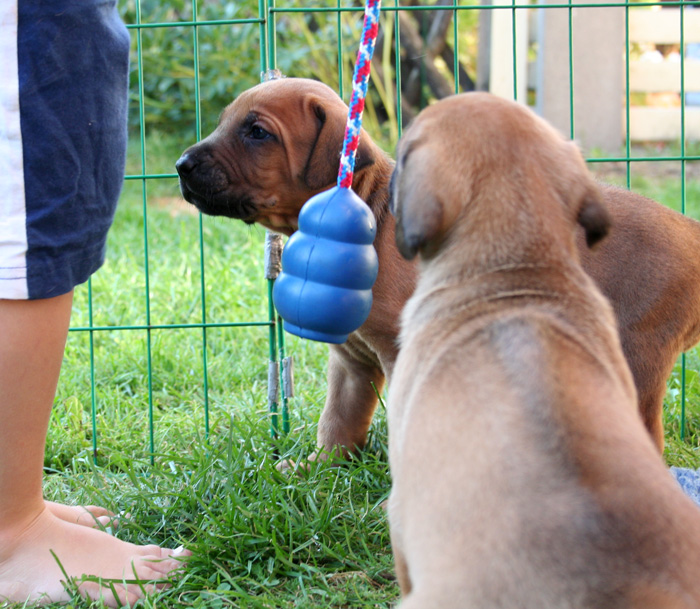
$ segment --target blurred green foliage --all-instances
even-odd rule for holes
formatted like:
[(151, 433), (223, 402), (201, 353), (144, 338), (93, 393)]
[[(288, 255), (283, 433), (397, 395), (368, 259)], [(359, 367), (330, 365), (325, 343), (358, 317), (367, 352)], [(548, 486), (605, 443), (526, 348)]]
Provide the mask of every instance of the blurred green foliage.
[[(317, 0), (311, 7), (308, 1), (289, 0), (275, 4), (272, 54), (266, 44), (270, 31), (266, 22), (266, 1), (260, 7), (257, 1), (221, 2), (214, 0), (167, 0), (126, 0), (120, 4), (121, 15), (132, 33), (132, 55), (130, 127), (135, 135), (143, 125), (147, 132), (192, 133), (192, 138), (205, 136), (213, 130), (221, 112), (239, 93), (259, 83), (263, 68), (276, 67), (288, 76), (315, 78), (335, 89), (348, 103), (351, 92), (351, 82), (362, 25), (362, 1), (342, 0), (340, 7), (358, 9), (351, 11), (319, 11), (318, 8), (339, 8), (337, 0)], [(372, 84), (365, 111), (364, 126), (385, 149), (392, 150), (399, 134), (395, 82), (395, 12), (388, 11), (382, 14), (383, 50), (374, 57), (384, 69), (371, 72)], [(460, 61), (471, 70), (475, 64), (478, 10), (459, 10), (458, 31)], [(449, 79), (451, 72), (450, 66), (440, 66)]]
[[(195, 129), (197, 125), (198, 97), (202, 131), (210, 129), (221, 111), (237, 93), (258, 83), (260, 79), (259, 25), (253, 21), (258, 17), (257, 4), (250, 2), (198, 2), (195, 16), (191, 0), (169, 0), (165, 2), (153, 0), (129, 0), (121, 4), (121, 14), (130, 30), (132, 39), (131, 94), (130, 127), (138, 130), (142, 119), (146, 129), (155, 129), (173, 133)], [(199, 21), (223, 21), (218, 24), (193, 27), (194, 16)]]
[[(166, 2), (129, 0), (121, 5), (121, 13), (132, 34), (131, 108), (130, 126), (138, 130), (142, 121), (146, 129), (173, 132), (196, 129), (204, 136), (213, 129), (222, 110), (236, 95), (260, 82), (262, 68), (268, 66), (261, 43), (266, 34), (256, 2), (223, 3), (205, 0), (197, 3), (195, 14), (191, 0), (170, 0)], [(318, 79), (339, 90), (339, 53), (346, 70), (346, 87), (349, 92), (352, 58), (356, 50), (362, 19), (362, 12), (336, 13), (290, 12), (275, 15), (275, 45), (278, 50), (274, 63), (285, 75)], [(195, 18), (204, 25), (194, 26)]]

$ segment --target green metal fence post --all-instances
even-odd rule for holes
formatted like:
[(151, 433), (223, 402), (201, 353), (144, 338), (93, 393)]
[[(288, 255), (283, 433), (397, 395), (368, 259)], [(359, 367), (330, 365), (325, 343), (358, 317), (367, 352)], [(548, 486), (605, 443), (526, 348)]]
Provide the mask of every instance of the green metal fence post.
[[(272, 290), (276, 274), (268, 277), (268, 316), (270, 321), (269, 340), (268, 403), (270, 414), (271, 437), (277, 437), (280, 429), (278, 409), (281, 403), (282, 424), (281, 428), (283, 433), (288, 433), (289, 429), (288, 395), (289, 391), (284, 382), (287, 372), (286, 367), (291, 367), (291, 363), (285, 356), (285, 340), (282, 320), (275, 309), (272, 297)], [(266, 4), (259, 0), (259, 9), (261, 20), (260, 32), (265, 44), (261, 46), (261, 68), (263, 73), (276, 67), (274, 0), (267, 0)], [(276, 247), (269, 233), (266, 242), (266, 247)]]
[[(205, 437), (209, 438), (210, 426), (210, 415), (208, 381), (208, 361), (207, 320), (205, 268), (204, 235), (204, 221), (203, 214), (199, 213), (200, 276), (200, 280), (202, 335), (203, 390), (204, 396), (205, 430)], [(192, 19), (194, 24), (192, 28), (194, 80), (195, 84), (195, 112), (196, 140), (200, 141), (202, 136), (201, 121), (201, 108), (199, 62), (199, 32), (196, 24), (198, 20), (196, 0), (192, 4)]]
[(401, 137), (402, 133), (402, 124), (403, 120), (402, 115), (401, 71), (401, 56), (400, 39), (399, 4), (398, 0), (394, 0), (394, 5), (395, 9), (394, 16), (394, 30), (395, 52), (396, 63), (395, 68), (396, 94), (396, 113), (398, 136)]
[(573, 11), (572, 0), (568, 0), (568, 42), (569, 64), (569, 91), (570, 97), (569, 101), (570, 117), (570, 138), (575, 139), (574, 106), (574, 57), (573, 34)]
[(455, 87), (455, 94), (460, 93), (459, 74), (459, 55), (458, 24), (458, 17), (459, 13), (458, 8), (458, 0), (453, 0), (453, 47), (454, 57), (453, 68)]
[[(150, 297), (148, 238), (147, 181), (146, 177), (142, 178), (142, 206), (144, 222), (143, 226), (144, 242), (145, 313), (146, 317), (148, 406), (149, 424), (149, 450), (151, 466), (154, 464), (155, 444), (153, 401), (152, 337)], [(142, 31), (140, 27), (141, 23), (141, 0), (136, 0), (136, 7), (138, 79), (139, 85), (139, 112), (141, 159), (141, 172), (145, 177), (147, 173), (146, 156), (145, 126), (143, 60), (142, 51)]]
[[(277, 438), (279, 429), (278, 418), (279, 390), (279, 365), (276, 328), (277, 320), (277, 315), (273, 305), (272, 292), (275, 279), (268, 275), (267, 280), (268, 317), (270, 323), (268, 335), (269, 351), (268, 376), (268, 409), (270, 416), (270, 433), (273, 438)], [(261, 77), (264, 77), (267, 71), (274, 68), (275, 64), (274, 31), (274, 18), (271, 12), (273, 5), (273, 0), (259, 0), (259, 15), (261, 19), (260, 27), (261, 45)], [(270, 240), (269, 232), (266, 236), (266, 249)]]
[(89, 335), (90, 374), (91, 388), (91, 417), (92, 431), (93, 463), (97, 465), (98, 447), (97, 416), (96, 384), (95, 382), (95, 361), (94, 334), (92, 286), (92, 279), (90, 278), (87, 283), (88, 291), (88, 316), (90, 330)]
[[(681, 122), (680, 153), (681, 159), (680, 163), (681, 167), (681, 212), (686, 215), (686, 118), (685, 111), (686, 107), (685, 102), (686, 97), (685, 92), (685, 43), (684, 20), (685, 6), (680, 6), (680, 72)], [(681, 359), (681, 420), (680, 435), (682, 441), (685, 437), (686, 413), (686, 354), (682, 352)]]
[(512, 64), (513, 80), (513, 99), (518, 101), (518, 79), (517, 75), (518, 71), (517, 60), (517, 17), (516, 12), (517, 8), (516, 0), (512, 0), (512, 10), (511, 14), (512, 18), (512, 42), (513, 60)]

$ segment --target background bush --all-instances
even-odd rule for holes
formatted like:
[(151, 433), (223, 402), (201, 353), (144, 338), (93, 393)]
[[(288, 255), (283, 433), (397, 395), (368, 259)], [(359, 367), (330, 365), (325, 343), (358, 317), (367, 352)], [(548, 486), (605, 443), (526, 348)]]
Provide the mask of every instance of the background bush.
[[(258, 3), (250, 0), (225, 3), (203, 0), (196, 4), (196, 16), (191, 0), (160, 2), (156, 0), (129, 0), (121, 4), (122, 17), (132, 29), (131, 111), (130, 126), (137, 133), (143, 124), (147, 132), (192, 133), (199, 137), (211, 133), (223, 108), (241, 92), (260, 82), (261, 69), (261, 29)], [(288, 76), (314, 78), (327, 84), (349, 101), (351, 82), (362, 25), (362, 3), (345, 2), (341, 6), (356, 7), (357, 11), (335, 12), (282, 12), (275, 15), (275, 66)], [(388, 151), (393, 149), (399, 134), (396, 104), (394, 32), (399, 19), (394, 12), (385, 12), (371, 76), (372, 84), (365, 111), (364, 126)], [(440, 34), (441, 55), (428, 60), (420, 45), (401, 50), (403, 77), (413, 91), (414, 102), (403, 101), (404, 124), (437, 93), (424, 78), (423, 69), (429, 63), (439, 82), (438, 96), (454, 91), (453, 66), (450, 62), (453, 31), (451, 27)], [(460, 82), (463, 89), (472, 89), (476, 66), (478, 11), (461, 11), (458, 20), (459, 60), (462, 73)], [(401, 15), (401, 29), (427, 39), (432, 21), (441, 13), (420, 11)], [(284, 10), (308, 7), (308, 3), (294, 0), (284, 3)], [(328, 0), (313, 4), (317, 7), (337, 7), (336, 2)], [(198, 90), (201, 129), (197, 130)], [(417, 83), (409, 77), (417, 71), (422, 75)], [(195, 20), (206, 24), (193, 27)]]

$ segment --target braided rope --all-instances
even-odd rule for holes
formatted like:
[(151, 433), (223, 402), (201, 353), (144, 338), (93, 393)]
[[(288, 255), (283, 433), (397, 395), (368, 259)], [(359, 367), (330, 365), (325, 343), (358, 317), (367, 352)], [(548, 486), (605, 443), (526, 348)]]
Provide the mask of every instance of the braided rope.
[(379, 28), (380, 0), (367, 0), (365, 11), (362, 37), (353, 79), (353, 89), (341, 158), (337, 185), (342, 188), (351, 188), (354, 171), (356, 153), (359, 142), (363, 113), (369, 78), (372, 57)]

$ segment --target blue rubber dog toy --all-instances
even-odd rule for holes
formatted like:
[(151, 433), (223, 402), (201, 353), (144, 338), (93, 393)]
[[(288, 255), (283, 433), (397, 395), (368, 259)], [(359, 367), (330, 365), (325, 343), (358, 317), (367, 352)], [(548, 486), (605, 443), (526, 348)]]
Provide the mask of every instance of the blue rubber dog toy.
[(283, 320), (286, 331), (304, 338), (337, 344), (345, 342), (348, 335), (362, 325), (369, 314), (372, 303), (372, 287), (376, 278), (378, 265), (376, 252), (372, 244), (377, 229), (373, 214), (361, 199), (350, 189), (335, 187), (315, 196), (304, 205), (299, 216), (299, 228), (288, 241), (282, 255), (282, 271), (276, 280), (273, 290), (273, 298), (276, 307)]
[(376, 221), (370, 209), (351, 188), (372, 56), (378, 29), (380, 0), (368, 0), (365, 11), (362, 39), (353, 80), (353, 91), (343, 145), (337, 186), (318, 194), (305, 203), (299, 215), (299, 227), (286, 244), (282, 256), (282, 270), (275, 282), (273, 290), (273, 302), (284, 322), (284, 330), (307, 339), (337, 344), (345, 342), (349, 334), (361, 326), (369, 315), (372, 303), (372, 287), (377, 277), (378, 261), (373, 243), (376, 232)]

